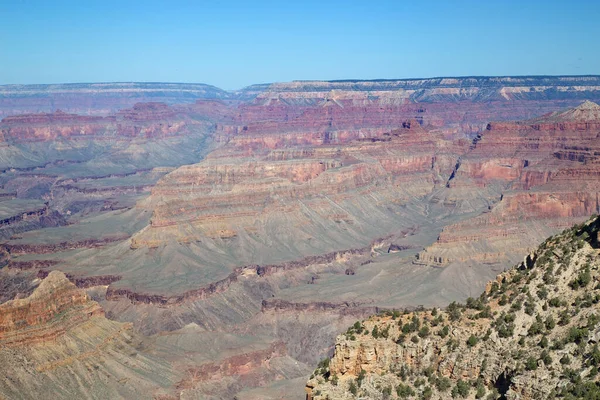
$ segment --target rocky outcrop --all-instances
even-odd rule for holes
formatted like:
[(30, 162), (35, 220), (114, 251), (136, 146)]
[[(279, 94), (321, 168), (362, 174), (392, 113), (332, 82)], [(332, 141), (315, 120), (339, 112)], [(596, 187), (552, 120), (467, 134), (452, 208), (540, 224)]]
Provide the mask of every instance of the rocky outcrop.
[(103, 315), (103, 311), (98, 304), (90, 300), (88, 296), (69, 281), (64, 274), (58, 271), (53, 271), (40, 284), (29, 298), (12, 300), (0, 305), (0, 343), (5, 346), (23, 345), (51, 340), (64, 333), (73, 326), (95, 315)]
[(129, 236), (121, 235), (119, 236), (107, 237), (99, 239), (88, 239), (77, 241), (62, 242), (50, 244), (9, 244), (2, 246), (5, 250), (13, 256), (24, 254), (46, 254), (69, 250), (83, 248), (92, 248), (105, 246), (106, 244), (121, 241), (127, 239)]
[(500, 275), (486, 286), (486, 290), (478, 299), (468, 298), (465, 306), (454, 302), (444, 312), (436, 309), (410, 313), (388, 312), (357, 323), (337, 338), (334, 356), (321, 363), (307, 384), (307, 398), (316, 400), (329, 398), (350, 399), (359, 396), (378, 399), (397, 397), (424, 396), (431, 399), (480, 398), (532, 399), (577, 396), (584, 390), (588, 393), (599, 393), (597, 375), (600, 362), (597, 332), (599, 328), (597, 283), (600, 264), (597, 237), (600, 226), (600, 218), (596, 217), (548, 240), (515, 267)]
[(359, 302), (332, 303), (330, 302), (296, 303), (278, 299), (273, 299), (271, 300), (263, 300), (261, 310), (262, 312), (266, 312), (270, 311), (279, 313), (286, 312), (298, 313), (301, 312), (315, 312), (319, 313), (326, 312), (334, 312), (339, 315), (351, 315), (360, 316), (371, 313), (378, 313), (379, 311), (377, 307), (369, 307)]
[(42, 281), (29, 297), (11, 300), (0, 305), (0, 395), (4, 398), (84, 398), (97, 399), (109, 397), (114, 398), (130, 398), (141, 393), (156, 394), (168, 394), (179, 378), (170, 366), (145, 353), (140, 337), (133, 332), (130, 324), (122, 324), (107, 320), (101, 307), (84, 292), (71, 283), (64, 274), (54, 270)]
[[(107, 286), (121, 279), (121, 277), (117, 275), (100, 275), (85, 277), (77, 277), (67, 273), (65, 275), (67, 279), (73, 283), (76, 287), (81, 288), (87, 288), (99, 286)], [(41, 279), (48, 277), (51, 271), (40, 269), (37, 273), (37, 277)]]
[(271, 358), (281, 357), (286, 354), (285, 344), (281, 342), (275, 342), (265, 349), (238, 355), (228, 358), (219, 363), (211, 363), (193, 368), (187, 370), (184, 378), (177, 384), (177, 388), (183, 391), (193, 389), (206, 381), (222, 379), (225, 377), (235, 375), (245, 375), (262, 366), (268, 365)]
[(598, 101), (600, 97), (598, 77), (490, 77), (468, 78), (439, 78), (431, 79), (321, 82), (317, 81), (304, 81), (267, 85), (254, 99), (238, 107), (239, 117), (237, 126), (222, 126), (221, 132), (227, 135), (252, 136), (269, 132), (289, 132), (314, 134), (313, 140), (322, 140), (335, 143), (376, 133), (395, 128), (408, 119), (417, 119), (424, 125), (441, 128), (449, 134), (464, 133), (477, 134), (491, 119), (502, 120), (527, 119), (542, 113), (554, 111), (558, 108), (573, 106), (586, 99)]
[(132, 107), (135, 103), (148, 102), (162, 102), (168, 104), (192, 103), (198, 99), (226, 99), (230, 97), (229, 93), (210, 85), (201, 84), (169, 83), (90, 83), (92, 84), (12, 85), (0, 85), (0, 118), (12, 115), (35, 113), (50, 113), (58, 109), (64, 110), (68, 113), (95, 115), (108, 115), (122, 109)]

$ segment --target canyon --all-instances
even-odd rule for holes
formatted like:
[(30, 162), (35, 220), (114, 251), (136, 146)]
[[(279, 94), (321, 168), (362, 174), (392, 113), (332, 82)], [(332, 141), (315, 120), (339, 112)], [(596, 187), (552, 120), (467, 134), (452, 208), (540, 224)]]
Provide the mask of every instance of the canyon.
[[(334, 338), (356, 321), (383, 310), (441, 306), (478, 294), (490, 279), (521, 260), (548, 237), (599, 212), (600, 145), (600, 77), (437, 78), (421, 80), (297, 82), (256, 85), (232, 93), (200, 84), (120, 84), (0, 86), (0, 254), (1, 310), (11, 356), (40, 360), (41, 365), (64, 356), (69, 341), (84, 340), (85, 364), (53, 364), (52, 371), (15, 370), (17, 383), (2, 383), (0, 395), (12, 398), (20, 387), (37, 394), (27, 381), (37, 373), (54, 382), (75, 379), (85, 367), (114, 377), (104, 383), (118, 399), (135, 390), (146, 398), (282, 398), (304, 398), (304, 383), (319, 360), (333, 352)], [(96, 347), (108, 337), (117, 337), (108, 362)], [(38, 355), (36, 346), (57, 342), (56, 354)], [(139, 362), (160, 372), (162, 378), (140, 372)], [(99, 392), (72, 387), (84, 397), (97, 398)], [(90, 336), (80, 337), (83, 327), (92, 324)], [(60, 281), (61, 290), (45, 290)], [(35, 303), (42, 293), (47, 304)]]

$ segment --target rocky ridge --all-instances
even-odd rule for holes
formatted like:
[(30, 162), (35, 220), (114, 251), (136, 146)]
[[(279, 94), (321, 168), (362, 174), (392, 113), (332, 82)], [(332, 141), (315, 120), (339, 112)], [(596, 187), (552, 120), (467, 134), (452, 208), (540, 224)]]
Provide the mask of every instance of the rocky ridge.
[(372, 399), (417, 398), (431, 399), (476, 398), (498, 399), (595, 398), (600, 392), (598, 377), (600, 362), (599, 338), (600, 326), (600, 246), (599, 242), (600, 218), (594, 217), (588, 221), (549, 238), (519, 264), (491, 281), (479, 298), (468, 298), (466, 304), (452, 303), (445, 310), (427, 309), (410, 312), (388, 311), (355, 324), (337, 338), (333, 358), (322, 361), (307, 385), (307, 398), (315, 400), (366, 397)]
[(131, 324), (124, 324), (111, 321), (105, 318), (102, 308), (85, 293), (69, 281), (62, 272), (54, 271), (41, 281), (29, 297), (11, 300), (0, 305), (0, 374), (4, 377), (0, 381), (0, 396), (13, 399), (46, 398), (130, 398), (142, 392), (156, 395), (167, 394), (176, 381), (177, 375), (168, 364), (143, 352), (140, 339), (132, 330)]

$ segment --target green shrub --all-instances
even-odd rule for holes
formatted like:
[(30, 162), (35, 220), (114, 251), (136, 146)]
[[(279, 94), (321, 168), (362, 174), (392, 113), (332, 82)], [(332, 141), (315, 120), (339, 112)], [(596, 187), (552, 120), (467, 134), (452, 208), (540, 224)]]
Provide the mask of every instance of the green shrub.
[(475, 299), (471, 297), (469, 297), (466, 302), (466, 306), (467, 308), (481, 311), (483, 309), (484, 305), (483, 301), (480, 299)]
[(501, 306), (503, 306), (507, 304), (508, 303), (508, 299), (506, 295), (504, 294), (503, 294), (500, 299), (498, 304)]
[(456, 384), (451, 393), (452, 397), (455, 398), (459, 397), (464, 398), (466, 398), (469, 394), (471, 387), (469, 383), (461, 380), (462, 379), (459, 379)]
[(535, 310), (535, 306), (533, 302), (529, 302), (529, 301), (525, 303), (525, 313), (531, 316), (534, 314)]
[(591, 275), (589, 267), (587, 267), (583, 269), (583, 270), (579, 272), (578, 276), (569, 283), (569, 286), (574, 290), (575, 290), (581, 287), (586, 287), (591, 281)]
[(377, 339), (379, 336), (378, 326), (376, 325), (375, 325), (372, 330), (371, 333), (373, 338)]
[(445, 377), (440, 377), (442, 378), (437, 379), (435, 383), (435, 385), (438, 391), (443, 392), (444, 392), (450, 389), (451, 385), (451, 381), (449, 378)]
[(438, 334), (441, 338), (445, 338), (449, 333), (449, 328), (448, 326), (444, 326), (443, 328), (438, 331)]
[(593, 329), (600, 321), (600, 317), (595, 314), (590, 314), (589, 316), (588, 314), (587, 325), (587, 326), (589, 329)]
[(522, 306), (522, 301), (516, 301), (511, 304), (510, 310), (515, 312), (521, 310)]
[(357, 378), (357, 383), (360, 388), (362, 385), (362, 383), (366, 375), (366, 371), (365, 371), (362, 369), (361, 369)]
[(462, 315), (462, 311), (461, 310), (462, 306), (459, 303), (453, 302), (447, 307), (448, 316), (449, 314), (449, 319), (452, 321), (456, 321), (460, 319)]
[(596, 367), (600, 366), (600, 352), (599, 348), (597, 344), (595, 344), (592, 349), (591, 352), (588, 357), (588, 363), (593, 366)]
[(485, 306), (482, 311), (477, 314), (476, 313), (476, 318), (480, 318), (478, 319), (485, 318), (492, 318), (491, 306)]
[(380, 331), (380, 335), (378, 336), (385, 338), (386, 340), (389, 336), (389, 332), (390, 326), (388, 325), (387, 324), (386, 328)]
[(475, 397), (476, 399), (480, 399), (484, 397), (486, 393), (486, 391), (485, 386), (481, 383), (479, 383), (476, 388), (476, 392)]
[(570, 323), (571, 318), (568, 311), (566, 310), (562, 310), (559, 314), (559, 318), (558, 323), (560, 326), (564, 326)]
[(474, 347), (478, 342), (479, 341), (477, 337), (475, 335), (471, 335), (468, 339), (467, 341), (467, 345), (470, 347)]
[(415, 395), (414, 391), (410, 386), (402, 384), (399, 384), (396, 390), (398, 397), (403, 398), (408, 398)]
[(554, 297), (550, 299), (548, 303), (551, 307), (560, 307), (562, 303), (559, 297)]
[(532, 323), (528, 330), (528, 335), (530, 336), (534, 336), (542, 333), (544, 328), (544, 325), (540, 322), (537, 321)]
[(351, 381), (349, 387), (349, 392), (355, 396), (357, 395), (358, 389), (354, 381)]
[(433, 391), (431, 387), (427, 386), (428, 387), (425, 387), (422, 393), (421, 398), (424, 400), (431, 400), (433, 396)]
[(589, 332), (587, 328), (584, 328), (570, 327), (568, 331), (565, 339), (566, 343), (575, 343), (579, 344), (580, 343), (585, 339), (587, 339)]
[(496, 320), (495, 325), (496, 330), (498, 333), (499, 337), (503, 338), (512, 337), (514, 333), (515, 326), (513, 322), (515, 319), (515, 315), (511, 313), (507, 314), (504, 313)]
[(536, 293), (538, 297), (539, 298), (543, 300), (544, 299), (546, 299), (549, 293), (548, 289), (544, 286), (542, 286)]
[(325, 357), (327, 358), (322, 359), (319, 363), (317, 368), (323, 368), (328, 369), (329, 367), (330, 362), (330, 358), (329, 357)]
[(419, 331), (418, 336), (422, 338), (425, 338), (429, 336), (430, 332), (429, 327), (427, 326), (423, 326)]
[(538, 368), (537, 360), (533, 357), (528, 357), (525, 363), (525, 369), (528, 371), (532, 371)]
[(547, 366), (551, 365), (552, 361), (552, 359), (548, 351), (547, 350), (543, 350), (539, 358), (543, 361), (545, 366)]

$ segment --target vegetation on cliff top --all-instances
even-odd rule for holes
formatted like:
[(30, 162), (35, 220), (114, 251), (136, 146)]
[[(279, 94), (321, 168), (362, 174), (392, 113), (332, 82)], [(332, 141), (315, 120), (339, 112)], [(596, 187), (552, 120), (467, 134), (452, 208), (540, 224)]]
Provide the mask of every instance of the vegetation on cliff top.
[(600, 218), (594, 216), (588, 221), (549, 238), (520, 264), (501, 274), (489, 284), (479, 298), (468, 298), (465, 304), (452, 303), (444, 310), (419, 310), (410, 312), (388, 311), (356, 323), (337, 339), (334, 358), (322, 362), (306, 386), (311, 399), (350, 399), (355, 398), (392, 399), (401, 398), (434, 399), (469, 398), (482, 399), (544, 399), (551, 398), (580, 399), (600, 399), (600, 260), (598, 237)]

